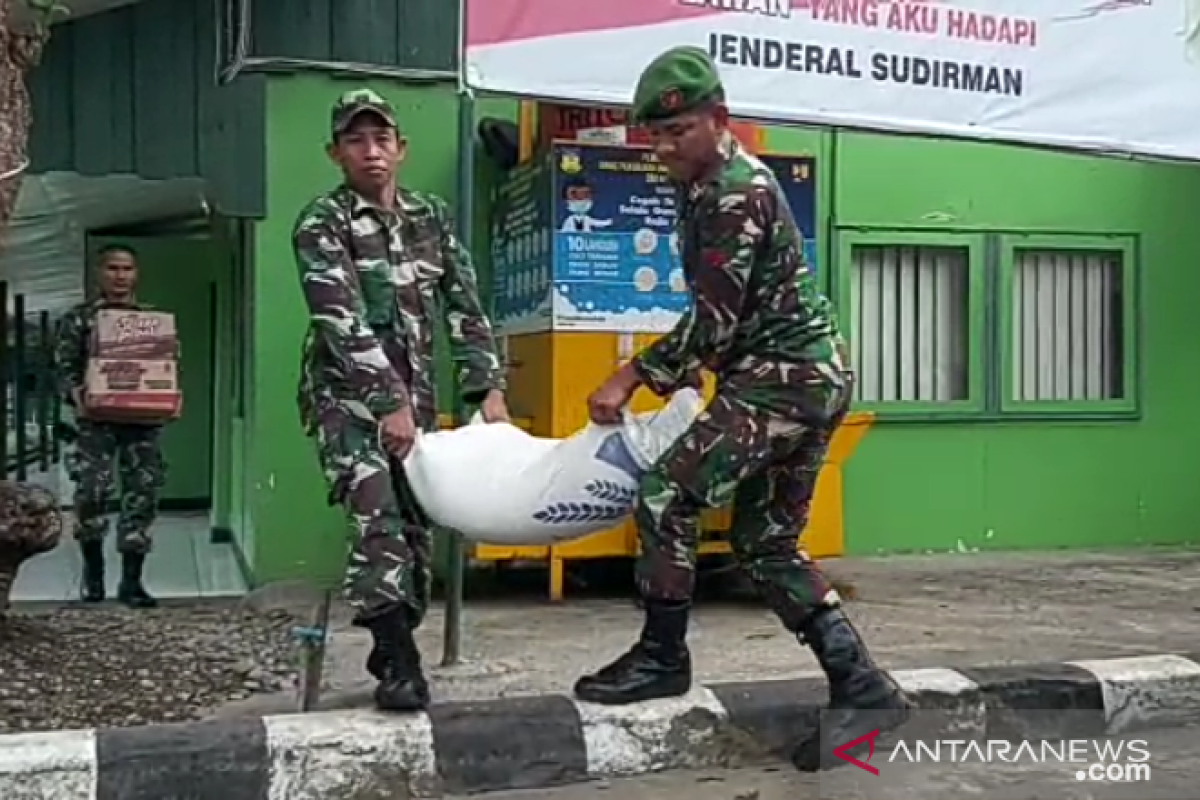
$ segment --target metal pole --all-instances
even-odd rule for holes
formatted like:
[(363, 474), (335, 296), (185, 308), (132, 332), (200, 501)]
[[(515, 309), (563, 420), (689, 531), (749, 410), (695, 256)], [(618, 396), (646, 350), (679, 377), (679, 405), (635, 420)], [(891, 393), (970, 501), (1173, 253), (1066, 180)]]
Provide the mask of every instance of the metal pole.
[(54, 391), (54, 377), (52, 373), (52, 355), (49, 311), (43, 310), (39, 314), (39, 346), (36, 376), (36, 395), (38, 431), (37, 445), (40, 471), (44, 473), (49, 472), (51, 461), (51, 440), (53, 429), (51, 420), (52, 398)]
[(11, 383), (11, 372), (9, 348), (9, 318), (8, 307), (9, 287), (7, 281), (0, 281), (0, 467), (3, 471), (2, 477), (6, 479), (9, 471), (9, 387)]
[[(475, 148), (474, 144), (475, 114), (474, 98), (468, 87), (461, 86), (459, 96), (458, 152), (459, 157), (458, 188), (456, 202), (457, 235), (462, 246), (469, 254), (473, 249), (473, 225)], [(445, 618), (443, 636), (443, 665), (449, 666), (459, 662), (461, 649), (465, 555), (462, 535), (456, 531), (444, 531), (447, 536)], [(456, 392), (454, 419), (456, 425), (466, 424), (466, 413), (460, 392)]]
[(301, 676), (298, 687), (299, 712), (304, 713), (315, 711), (319, 702), (322, 685), (323, 668), (327, 645), (330, 612), (334, 593), (332, 589), (325, 589), (320, 594), (317, 605), (313, 612), (311, 626), (293, 628), (293, 638), (299, 642), (301, 657)]
[(61, 418), (62, 401), (58, 392), (57, 383), (52, 375), (51, 395), (49, 402), (50, 411), (48, 423), (50, 434), (51, 463), (56, 464), (60, 462), (62, 455), (62, 444), (59, 429)]
[(16, 452), (16, 481), (26, 481), (28, 477), (28, 447), (27, 436), (28, 396), (26, 384), (26, 357), (27, 339), (25, 323), (25, 295), (21, 293), (14, 296), (14, 352), (12, 361), (13, 367), (11, 376), (14, 398), (14, 448)]

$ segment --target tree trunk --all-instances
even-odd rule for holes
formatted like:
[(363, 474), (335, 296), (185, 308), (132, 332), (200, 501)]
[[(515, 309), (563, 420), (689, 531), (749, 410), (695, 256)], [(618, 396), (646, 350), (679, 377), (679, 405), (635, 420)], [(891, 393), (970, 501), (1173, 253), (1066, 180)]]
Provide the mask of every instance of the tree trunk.
[(31, 104), (26, 82), (27, 73), (38, 64), (49, 35), (49, 21), (28, 30), (17, 30), (12, 21), (13, 0), (0, 0), (0, 257), (3, 253), (9, 223), (13, 214), (23, 177), (27, 168), (28, 139), (32, 118)]
[[(18, 30), (13, 18), (14, 0), (0, 0), (0, 259), (2, 259), (10, 224), (23, 178), (28, 167), (28, 139), (32, 118), (26, 75), (38, 63), (49, 34), (49, 17), (56, 9), (42, 0), (26, 0), (41, 20), (28, 29)], [(7, 613), (11, 590), (21, 564), (29, 558), (56, 546), (62, 529), (61, 513), (53, 496), (36, 485), (11, 483), (0, 479), (0, 623)], [(5, 429), (0, 426), (0, 435), (5, 435)]]
[(19, 565), (5, 560), (0, 560), (0, 624), (6, 617), (10, 604), (11, 592), (19, 569)]
[(32, 557), (51, 551), (59, 544), (64, 527), (64, 518), (57, 499), (50, 491), (35, 484), (0, 480), (0, 625), (2, 625), (8, 608), (12, 588), (22, 564)]

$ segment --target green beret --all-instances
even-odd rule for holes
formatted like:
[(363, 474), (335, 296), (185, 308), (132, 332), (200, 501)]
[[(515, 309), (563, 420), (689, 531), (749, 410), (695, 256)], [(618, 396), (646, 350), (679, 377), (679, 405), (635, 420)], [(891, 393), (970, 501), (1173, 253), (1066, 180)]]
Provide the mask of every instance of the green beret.
[(667, 119), (692, 110), (709, 100), (723, 88), (715, 65), (705, 50), (694, 46), (681, 46), (669, 50), (658, 56), (643, 72), (635, 90), (631, 113), (634, 123), (640, 123)]

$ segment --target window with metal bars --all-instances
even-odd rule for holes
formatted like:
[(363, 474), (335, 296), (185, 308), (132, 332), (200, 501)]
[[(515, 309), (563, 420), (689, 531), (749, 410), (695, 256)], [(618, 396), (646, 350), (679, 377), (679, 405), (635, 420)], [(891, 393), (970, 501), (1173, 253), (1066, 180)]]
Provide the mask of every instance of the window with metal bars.
[(1011, 346), (1012, 400), (1027, 402), (1036, 401), (1114, 400), (1124, 397), (1123, 306), (1122, 253), (1117, 251), (1018, 249), (1013, 252)]
[(1055, 414), (1136, 413), (1135, 247), (1128, 237), (1013, 235), (1001, 238), (998, 291), (1002, 311), (999, 336), (1001, 382), (999, 407), (1002, 412)]
[(837, 296), (856, 377), (855, 400), (861, 407), (882, 406), (890, 412), (937, 413), (969, 413), (982, 409), (982, 371), (977, 360), (982, 332), (981, 321), (983, 313), (980, 275), (983, 237), (973, 235), (854, 231), (839, 234), (840, 291)]
[(1137, 414), (1134, 241), (1130, 237), (845, 230), (838, 232), (835, 297), (856, 375), (856, 406), (888, 416), (952, 418), (1127, 417)]
[(852, 357), (857, 376), (856, 391), (859, 400), (873, 403), (888, 402), (942, 403), (969, 399), (968, 373), (969, 251), (965, 247), (926, 245), (883, 245), (861, 244), (852, 248), (851, 317), (855, 321), (852, 339)]

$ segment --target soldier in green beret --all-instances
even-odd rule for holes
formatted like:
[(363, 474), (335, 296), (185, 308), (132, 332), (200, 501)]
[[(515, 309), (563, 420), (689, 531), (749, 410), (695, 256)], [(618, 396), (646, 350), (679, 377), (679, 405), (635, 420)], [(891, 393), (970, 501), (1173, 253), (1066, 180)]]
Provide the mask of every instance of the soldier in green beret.
[[(895, 729), (908, 717), (910, 702), (886, 673), (875, 666), (835, 592), (816, 564), (797, 546), (830, 440), (849, 409), (853, 381), (833, 307), (820, 291), (802, 256), (802, 236), (774, 174), (732, 136), (722, 82), (705, 50), (681, 46), (660, 55), (644, 71), (635, 92), (631, 117), (647, 127), (654, 151), (677, 184), (683, 265), (693, 304), (674, 329), (618, 370), (588, 398), (590, 417), (599, 424), (615, 423), (639, 386), (665, 398), (685, 385), (703, 367), (717, 376), (717, 393), (694, 425), (642, 479), (635, 516), (641, 539), (637, 584), (647, 613), (640, 640), (626, 655), (575, 684), (576, 696), (591, 703), (618, 704), (682, 695), (693, 685), (686, 637), (702, 509), (733, 506), (730, 546), (785, 627), (811, 648), (829, 681), (831, 704), (822, 726), (834, 746), (876, 729)], [(816, 734), (798, 744), (792, 757), (798, 768), (809, 772), (843, 763), (823, 752)]]

